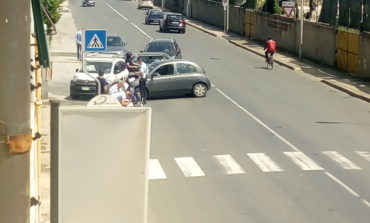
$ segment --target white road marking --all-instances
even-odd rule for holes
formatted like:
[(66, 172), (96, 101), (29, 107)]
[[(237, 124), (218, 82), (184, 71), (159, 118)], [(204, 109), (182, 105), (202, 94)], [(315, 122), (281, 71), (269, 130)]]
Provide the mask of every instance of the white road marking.
[(353, 190), (337, 178), (330, 173), (325, 171), (325, 174), (330, 178), (340, 185), (349, 192), (353, 195), (357, 197), (360, 197), (359, 194), (358, 194)]
[[(126, 21), (129, 21), (129, 19), (127, 18), (115, 9), (109, 4), (106, 1), (106, 5), (110, 8), (121, 17)], [(145, 32), (135, 24), (132, 22), (130, 22), (131, 24), (132, 25), (142, 33), (150, 39), (152, 40), (153, 38)]]
[(128, 19), (115, 9), (109, 4), (106, 2), (106, 5), (109, 7), (121, 17), (125, 20), (128, 21)]
[(245, 172), (239, 164), (235, 161), (231, 155), (214, 155), (214, 157), (224, 169), (224, 173), (228, 175), (233, 174), (241, 174), (245, 173)]
[(283, 169), (279, 166), (269, 157), (263, 153), (247, 153), (247, 154), (252, 161), (264, 172), (272, 172), (283, 171)]
[(166, 179), (167, 177), (158, 159), (150, 159), (149, 166), (149, 175), (148, 179), (152, 180), (155, 179)]
[(307, 156), (302, 152), (284, 152), (285, 155), (292, 159), (292, 161), (296, 164), (303, 170), (323, 170), (323, 168), (317, 164), (317, 163)]
[(322, 153), (326, 155), (336, 162), (344, 169), (361, 169), (361, 168), (352, 162), (341, 154), (336, 151), (323, 151)]
[(247, 110), (236, 102), (236, 101), (231, 98), (221, 90), (220, 89), (215, 87), (215, 89), (232, 103), (237, 106), (237, 107), (243, 111), (257, 122), (264, 127), (274, 135), (277, 137), (291, 148), (296, 151), (299, 152), (300, 150), (295, 146), (287, 140), (281, 136), (279, 134), (269, 127), (263, 122)]
[[(220, 89), (215, 86), (213, 87), (222, 95), (232, 103), (247, 114), (273, 134), (289, 146), (289, 147), (298, 152), (302, 152), (299, 149), (287, 140), (281, 136), (265, 124), (259, 119), (247, 110), (226, 94)], [(333, 179), (337, 179), (339, 181), (335, 181), (342, 186), (343, 186), (349, 191), (355, 192), (350, 188), (336, 178), (332, 178), (334, 176), (329, 173), (330, 172), (325, 172), (326, 174)], [(357, 195), (359, 195), (356, 193), (351, 193)]]
[(175, 158), (175, 160), (178, 165), (185, 176), (186, 177), (194, 177), (205, 176), (205, 174), (196, 162), (192, 157), (181, 157), (179, 158)]
[(366, 151), (355, 151), (357, 154), (361, 156), (365, 159), (370, 162), (370, 153)]
[(361, 199), (365, 205), (368, 205), (366, 206), (370, 207), (370, 202), (366, 201), (368, 200), (362, 199)]
[(146, 36), (150, 39), (152, 40), (153, 38), (150, 36), (135, 24), (131, 22), (131, 24)]

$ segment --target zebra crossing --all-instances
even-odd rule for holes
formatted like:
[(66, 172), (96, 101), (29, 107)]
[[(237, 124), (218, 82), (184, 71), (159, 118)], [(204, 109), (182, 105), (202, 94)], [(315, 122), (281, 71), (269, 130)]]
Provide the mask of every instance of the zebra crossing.
[[(263, 172), (267, 173), (270, 172), (279, 172), (286, 171), (275, 161), (271, 157), (264, 153), (246, 153), (245, 159), (241, 159), (246, 162), (250, 161)], [(220, 171), (225, 175), (246, 174), (247, 172), (240, 163), (237, 162), (231, 154), (221, 154), (219, 155), (213, 155), (211, 159), (220, 167)], [(202, 177), (206, 176), (206, 173), (193, 157), (175, 157), (174, 162), (182, 173), (184, 177)], [(283, 152), (284, 155), (294, 164), (303, 171), (322, 171), (325, 169), (308, 156), (302, 152)], [(362, 168), (337, 151), (321, 151), (322, 155), (342, 169), (347, 170), (361, 170)], [(149, 166), (149, 180), (153, 180), (168, 179), (164, 168), (159, 159), (150, 159)], [(366, 161), (370, 162), (370, 152), (366, 151), (355, 151), (354, 154)]]

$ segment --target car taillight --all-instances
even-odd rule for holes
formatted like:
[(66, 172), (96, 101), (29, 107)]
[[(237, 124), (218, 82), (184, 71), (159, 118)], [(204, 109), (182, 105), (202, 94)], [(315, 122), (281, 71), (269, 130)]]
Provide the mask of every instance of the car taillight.
[(185, 25), (185, 21), (184, 20), (180, 20), (179, 23), (180, 26), (184, 26)]
[(167, 21), (164, 23), (168, 24), (172, 22), (170, 20), (165, 20)]

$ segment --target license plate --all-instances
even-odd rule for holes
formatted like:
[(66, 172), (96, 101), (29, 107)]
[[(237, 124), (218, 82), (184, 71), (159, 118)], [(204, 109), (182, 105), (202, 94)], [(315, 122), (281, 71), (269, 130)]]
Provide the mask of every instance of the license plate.
[(90, 87), (81, 87), (81, 90), (88, 91), (90, 90)]
[(177, 25), (180, 23), (178, 22), (172, 22), (172, 24)]

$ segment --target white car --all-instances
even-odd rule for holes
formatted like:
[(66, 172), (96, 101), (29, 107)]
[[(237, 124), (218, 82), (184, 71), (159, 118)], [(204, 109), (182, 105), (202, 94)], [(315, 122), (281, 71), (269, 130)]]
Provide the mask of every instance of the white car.
[(152, 0), (139, 0), (138, 5), (138, 9), (144, 8), (148, 8), (153, 9), (154, 6)]
[(97, 83), (95, 78), (99, 77), (98, 76), (98, 71), (100, 70), (104, 73), (104, 77), (109, 85), (119, 80), (127, 77), (129, 73), (125, 65), (125, 60), (120, 57), (116, 57), (115, 55), (107, 54), (97, 54), (95, 55), (88, 55), (84, 60), (84, 66), (76, 71), (70, 83), (70, 96), (74, 99), (83, 96), (94, 97), (97, 93)]

